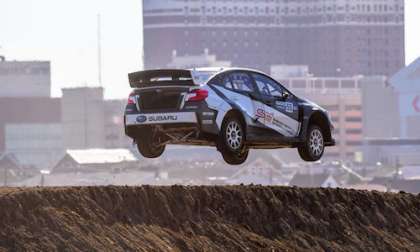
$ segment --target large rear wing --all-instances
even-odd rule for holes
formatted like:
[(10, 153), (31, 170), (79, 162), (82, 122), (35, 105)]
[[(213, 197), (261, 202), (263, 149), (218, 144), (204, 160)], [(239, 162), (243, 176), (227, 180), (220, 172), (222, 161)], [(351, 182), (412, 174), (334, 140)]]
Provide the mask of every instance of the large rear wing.
[(131, 88), (139, 88), (157, 86), (174, 86), (179, 85), (194, 86), (195, 84), (190, 70), (170, 69), (161, 69), (157, 70), (149, 70), (136, 72), (128, 74), (129, 81)]

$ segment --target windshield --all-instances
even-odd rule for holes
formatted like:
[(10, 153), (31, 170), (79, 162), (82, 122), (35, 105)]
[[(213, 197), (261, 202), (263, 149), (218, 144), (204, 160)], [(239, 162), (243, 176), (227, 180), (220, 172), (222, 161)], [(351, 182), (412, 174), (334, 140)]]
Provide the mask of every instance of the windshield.
[(191, 73), (193, 80), (195, 84), (200, 85), (206, 84), (209, 79), (215, 74), (218, 72), (214, 71), (191, 71)]

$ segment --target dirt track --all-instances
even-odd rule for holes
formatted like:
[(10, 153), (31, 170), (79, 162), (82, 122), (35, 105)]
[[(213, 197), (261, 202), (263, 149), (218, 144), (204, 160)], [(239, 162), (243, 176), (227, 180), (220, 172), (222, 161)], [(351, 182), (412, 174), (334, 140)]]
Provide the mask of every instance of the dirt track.
[(331, 189), (304, 189), (279, 187), (243, 186), (217, 187), (108, 187), (29, 189), (0, 189), (0, 251), (32, 250), (85, 251), (272, 251), (420, 251), (420, 195), (371, 193), (359, 191)]

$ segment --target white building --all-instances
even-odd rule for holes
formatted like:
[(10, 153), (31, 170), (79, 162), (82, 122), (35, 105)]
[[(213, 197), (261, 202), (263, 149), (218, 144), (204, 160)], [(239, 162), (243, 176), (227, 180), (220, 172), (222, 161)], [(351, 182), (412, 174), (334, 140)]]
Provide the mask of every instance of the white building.
[(408, 66), (402, 69), (392, 77), (389, 81), (394, 89), (398, 96), (398, 100), (400, 119), (400, 136), (403, 138), (420, 138), (420, 58), (418, 58)]
[(138, 165), (137, 161), (138, 161), (137, 157), (128, 149), (79, 149), (77, 150), (67, 150), (63, 156), (52, 169), (52, 173), (81, 173), (104, 172), (111, 172), (131, 168), (136, 168)]
[(79, 88), (73, 88), (63, 89), (63, 95), (61, 101), (63, 133), (65, 147), (74, 149), (79, 148), (101, 148), (105, 146), (105, 110), (102, 87), (81, 87)]
[(64, 152), (63, 139), (63, 133), (61, 124), (7, 124), (5, 128), (5, 137), (6, 153), (13, 153), (22, 165), (27, 166), (34, 166), (40, 169), (46, 169), (56, 162), (57, 158), (61, 156)]
[(51, 91), (50, 62), (46, 61), (6, 61), (2, 55), (0, 58), (0, 97), (50, 97)]
[(228, 61), (219, 61), (216, 59), (216, 55), (209, 54), (209, 50), (205, 48), (204, 53), (205, 54), (197, 55), (178, 56), (176, 51), (173, 51), (172, 57), (172, 61), (168, 64), (168, 68), (185, 69), (191, 68), (206, 67), (230, 67), (232, 62)]
[(275, 79), (287, 78), (300, 77), (307, 77), (309, 74), (309, 67), (306, 65), (272, 65), (270, 69), (270, 76), (274, 78)]

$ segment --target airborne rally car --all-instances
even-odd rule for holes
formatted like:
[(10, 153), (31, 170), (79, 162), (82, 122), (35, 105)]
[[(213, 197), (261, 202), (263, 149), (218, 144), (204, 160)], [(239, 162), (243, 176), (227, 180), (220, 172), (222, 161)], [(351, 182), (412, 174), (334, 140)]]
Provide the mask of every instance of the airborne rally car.
[(323, 156), (325, 146), (333, 146), (335, 142), (331, 134), (333, 127), (326, 111), (312, 102), (297, 97), (272, 78), (261, 72), (249, 69), (233, 68), (201, 68), (189, 70), (154, 70), (142, 71), (129, 74), (129, 81), (133, 91), (129, 96), (124, 118), (126, 134), (133, 139), (142, 155), (148, 158), (157, 158), (163, 153), (167, 144), (176, 144), (214, 146), (220, 151), (225, 161), (230, 164), (242, 164), (247, 158), (249, 149), (267, 149), (291, 147), (297, 149), (302, 159), (306, 161), (317, 161)]

